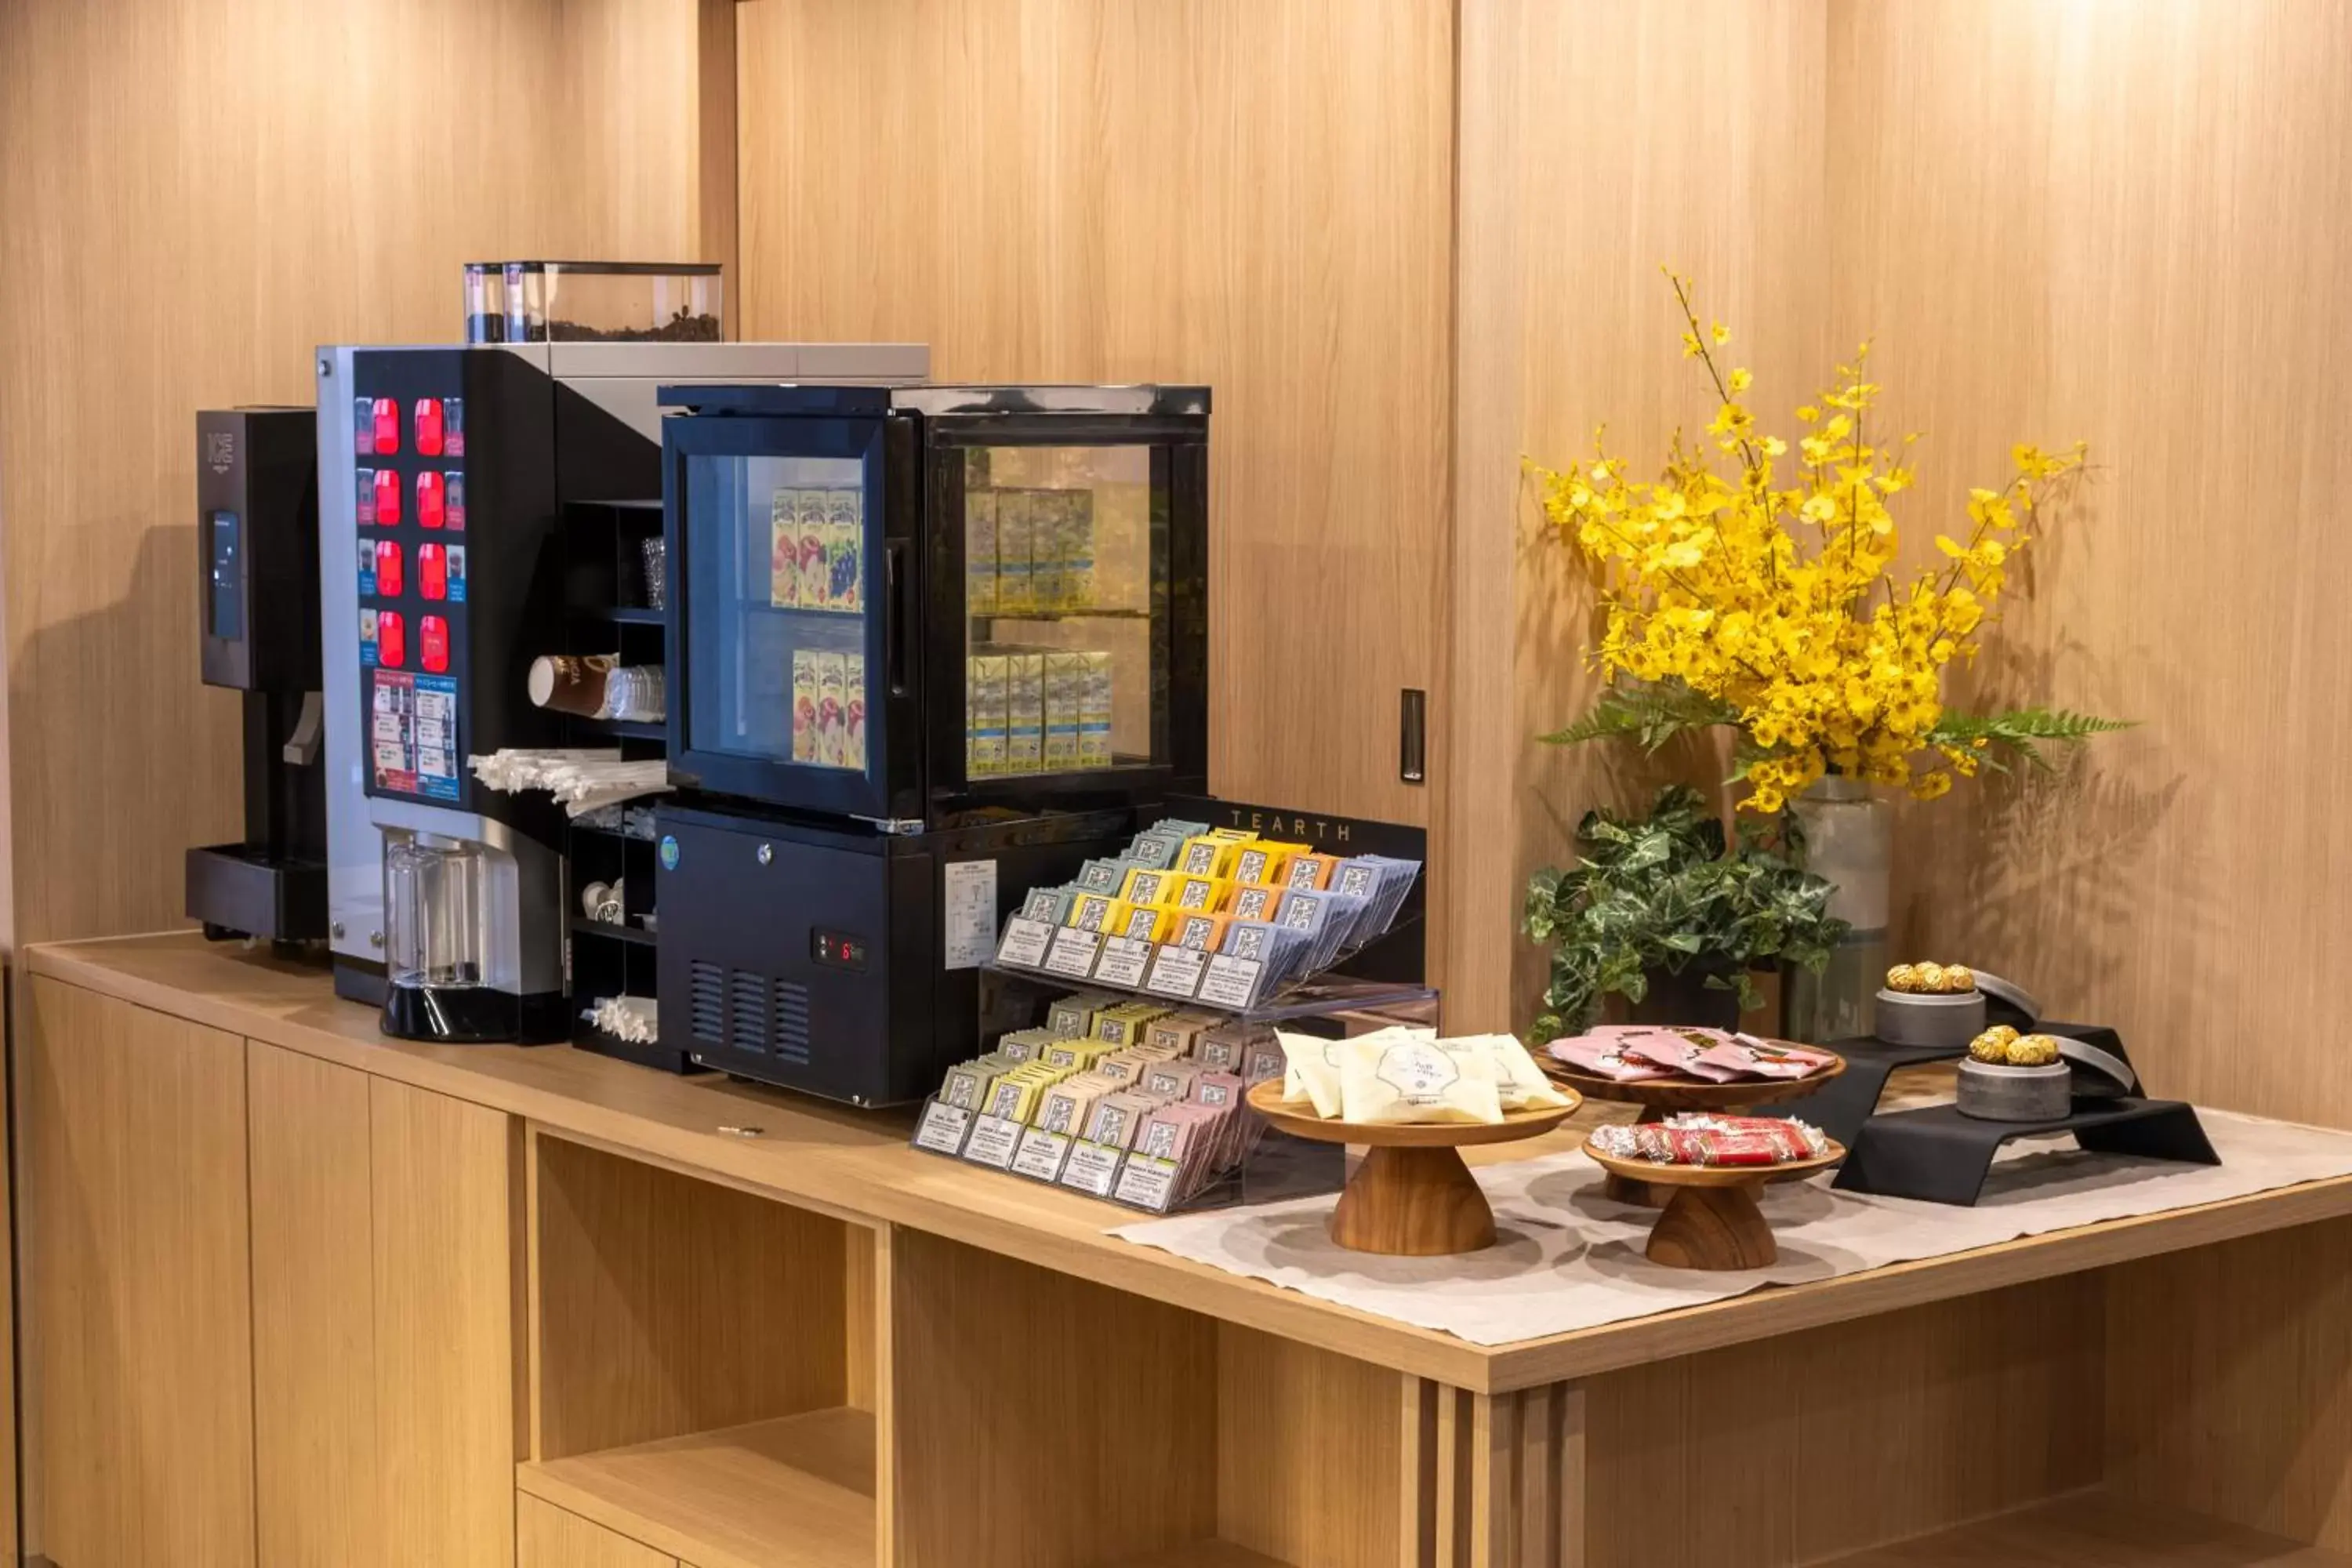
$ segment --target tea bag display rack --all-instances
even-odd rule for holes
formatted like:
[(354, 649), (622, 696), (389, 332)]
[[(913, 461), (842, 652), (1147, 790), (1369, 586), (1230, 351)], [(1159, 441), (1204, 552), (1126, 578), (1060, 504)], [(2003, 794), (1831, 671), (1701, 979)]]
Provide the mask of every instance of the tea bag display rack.
[[(1217, 954), (1185, 953), (1167, 989), (1122, 984), (1102, 973), (1099, 963), (1088, 972), (1004, 962), (1001, 948), (998, 959), (982, 966), (988, 973), (1025, 982), (1066, 983), (1149, 1002), (1206, 1008), (1243, 1024), (1274, 1024), (1344, 1013), (1382, 1014), (1436, 1003), (1441, 994), (1432, 986), (1371, 981), (1328, 972), (1244, 1005), (1224, 1005), (1205, 984)], [(1148, 980), (1161, 968), (1159, 962), (1172, 944), (1145, 944), (1150, 952), (1139, 960)], [(1098, 952), (1108, 950), (1118, 939), (1105, 939)], [(1190, 991), (1182, 987), (1188, 978), (1195, 983)], [(1189, 960), (1202, 960), (1197, 968)]]
[[(1270, 1082), (1278, 1092), (1286, 1060), (1269, 1023), (1203, 1007), (1173, 1010), (1160, 998), (1126, 1002), (1103, 988), (1092, 987), (1052, 1004), (1046, 1029), (1010, 1031), (998, 1041), (1000, 1054), (1040, 1060), (1054, 1069), (1082, 1068), (1114, 1048), (1180, 1027), (1187, 1040), (1181, 1053), (1146, 1065), (1130, 1082), (1151, 1095), (1171, 1089), (1178, 1102), (1213, 1105), (1223, 1113), (1225, 1143), (1200, 1149), (1155, 1147), (1148, 1120), (1129, 1115), (1107, 1125), (1085, 1104), (1070, 1127), (1056, 1126), (1051, 1093), (999, 1093), (1003, 1081), (972, 1077), (971, 1063), (951, 1069), (940, 1091), (924, 1101), (911, 1142), (915, 1148), (1158, 1215), (1338, 1192), (1347, 1176), (1343, 1151), (1336, 1144), (1265, 1134), (1267, 1123), (1245, 1091)], [(1436, 991), (1337, 984), (1318, 1000), (1296, 1000), (1281, 1016), (1291, 1023), (1320, 1018), (1334, 1036), (1364, 1018), (1375, 997), (1387, 998), (1372, 1016), (1381, 1022), (1434, 1022)], [(1016, 982), (1035, 982), (1035, 974), (1011, 972)], [(1056, 1035), (1056, 1026), (1086, 1031)]]
[[(657, 1001), (658, 915), (651, 905), (656, 861), (649, 802), (629, 803), (571, 821), (565, 837), (574, 1015), (583, 1015), (606, 996), (624, 994)], [(573, 502), (566, 505), (562, 538), (563, 652), (581, 656), (616, 655), (622, 666), (661, 666), (665, 661), (668, 611), (653, 550), (663, 538), (663, 510), (659, 500)], [(565, 739), (568, 745), (617, 748), (629, 761), (667, 756), (665, 725), (565, 715)], [(674, 1074), (698, 1071), (685, 1048), (624, 1038), (575, 1016), (573, 1045)]]

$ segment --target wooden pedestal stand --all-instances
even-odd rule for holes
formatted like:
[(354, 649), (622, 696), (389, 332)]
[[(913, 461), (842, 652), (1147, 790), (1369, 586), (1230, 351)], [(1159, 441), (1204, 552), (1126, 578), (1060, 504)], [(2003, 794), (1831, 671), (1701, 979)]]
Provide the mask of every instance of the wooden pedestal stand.
[(1633, 1180), (1670, 1195), (1644, 1248), (1647, 1258), (1665, 1267), (1710, 1270), (1738, 1270), (1766, 1267), (1777, 1258), (1777, 1243), (1759, 1207), (1758, 1196), (1768, 1182), (1823, 1169), (1844, 1158), (1845, 1150), (1832, 1142), (1823, 1157), (1765, 1167), (1710, 1167), (1659, 1164), (1642, 1160), (1622, 1160), (1601, 1153), (1588, 1142), (1583, 1152), (1612, 1177)]
[(1495, 1243), (1496, 1229), (1490, 1207), (1457, 1150), (1459, 1146), (1529, 1139), (1555, 1128), (1576, 1110), (1581, 1099), (1571, 1092), (1569, 1106), (1507, 1113), (1505, 1121), (1496, 1124), (1367, 1125), (1318, 1118), (1285, 1104), (1280, 1082), (1265, 1081), (1249, 1090), (1249, 1104), (1278, 1130), (1310, 1140), (1365, 1146), (1367, 1153), (1340, 1196), (1328, 1226), (1334, 1242), (1349, 1249), (1397, 1256), (1442, 1256), (1479, 1250)]
[[(1588, 1100), (1634, 1104), (1643, 1108), (1636, 1122), (1658, 1122), (1672, 1113), (1694, 1111), (1736, 1113), (1810, 1095), (1845, 1071), (1844, 1058), (1838, 1058), (1823, 1069), (1801, 1079), (1759, 1079), (1713, 1083), (1684, 1078), (1626, 1082), (1585, 1074), (1544, 1053), (1537, 1058), (1551, 1080)], [(1604, 1186), (1608, 1197), (1641, 1206), (1664, 1208), (1674, 1196), (1666, 1184), (1612, 1173)]]

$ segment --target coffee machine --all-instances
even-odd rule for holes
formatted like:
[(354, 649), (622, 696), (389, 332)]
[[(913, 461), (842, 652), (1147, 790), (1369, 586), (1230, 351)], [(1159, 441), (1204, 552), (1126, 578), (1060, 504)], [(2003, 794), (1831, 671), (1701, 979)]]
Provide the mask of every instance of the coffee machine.
[(290, 944), (321, 941), (328, 937), (325, 784), (321, 756), (320, 634), (317, 596), (318, 525), (314, 412), (307, 407), (204, 410), (197, 415), (197, 538), (202, 677), (205, 683), (243, 692), (244, 837), (241, 842), (189, 848), (185, 863), (186, 911), (215, 940), (242, 937)]
[(384, 1005), (387, 1033), (430, 1039), (567, 1038), (568, 911), (560, 814), (546, 797), (498, 794), (471, 777), (467, 759), (499, 749), (562, 744), (557, 716), (529, 702), (526, 681), (532, 658), (564, 647), (557, 530), (569, 502), (657, 500), (661, 491), (659, 384), (829, 377), (891, 384), (921, 379), (929, 362), (921, 345), (809, 345), (535, 338), (461, 346), (321, 348), (317, 358), (328, 790), (330, 934), (339, 995)]

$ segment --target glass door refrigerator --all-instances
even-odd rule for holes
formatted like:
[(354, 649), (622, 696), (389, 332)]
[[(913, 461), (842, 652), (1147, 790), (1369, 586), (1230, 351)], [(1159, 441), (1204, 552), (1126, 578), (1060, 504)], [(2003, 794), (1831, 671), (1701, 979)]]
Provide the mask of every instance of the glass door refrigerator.
[(1207, 390), (1194, 387), (765, 385), (666, 388), (666, 540), (675, 601), (667, 650), (669, 754), (676, 795), (660, 820), (661, 1031), (707, 1066), (866, 1104), (918, 1099), (971, 1048), (980, 1029), (978, 969), (991, 954), (1001, 915), (1029, 886), (1059, 880), (1132, 831), (1134, 808), (1173, 793), (1203, 794), (1207, 777)]

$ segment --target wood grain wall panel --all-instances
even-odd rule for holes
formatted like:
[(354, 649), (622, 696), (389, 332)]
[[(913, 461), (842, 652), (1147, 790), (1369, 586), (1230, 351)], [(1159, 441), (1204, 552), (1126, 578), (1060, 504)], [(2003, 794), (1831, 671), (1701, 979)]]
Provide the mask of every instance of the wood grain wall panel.
[(2352, 1224), (2336, 1221), (2153, 1258), (2111, 1269), (2106, 1276), (2105, 1447), (2107, 1484), (2118, 1496), (2137, 1502), (2189, 1509), (2343, 1552), (2352, 1552)]
[(699, 247), (697, 38), (705, 29), (695, 0), (405, 0), (398, 5), (320, 5), (308, 0), (97, 0), (0, 5), (0, 570), (5, 575), (13, 929), (20, 942), (155, 928), (183, 918), (182, 849), (236, 836), (239, 822), (237, 698), (198, 683), (192, 414), (200, 406), (311, 400), (311, 348), (324, 342), (445, 342), (460, 331), (459, 262), (484, 257), (647, 250), (691, 258)]
[(1758, 410), (1785, 425), (1821, 363), (1823, 0), (1600, 0), (1570, 6), (1529, 0), (1462, 0), (1456, 258), (1458, 310), (1452, 537), (1456, 584), (1447, 651), (1457, 703), (1447, 739), (1448, 815), (1439, 840), (1449, 1026), (1495, 1027), (1528, 1019), (1542, 985), (1543, 953), (1514, 934), (1528, 872), (1568, 856), (1575, 821), (1594, 804), (1636, 804), (1663, 777), (1722, 778), (1720, 760), (1688, 751), (1646, 764), (1629, 748), (1549, 749), (1532, 740), (1580, 713), (1597, 686), (1585, 663), (1591, 595), (1560, 547), (1546, 539), (1522, 456), (1559, 468), (1590, 452), (1595, 426), (1607, 423), (1611, 447), (1645, 467), (1675, 429), (1704, 426), (1715, 405), (1679, 352), (1680, 321), (1661, 264), (1695, 277), (1704, 310), (1738, 326), (1732, 354), (1758, 374)]
[(2090, 442), (2095, 473), (2026, 558), (2034, 597), (2008, 610), (1971, 684), (1977, 697), (2042, 700), (2146, 721), (2144, 730), (2100, 742), (2059, 780), (2002, 785), (1906, 814), (1898, 832), (1897, 921), (1919, 950), (1961, 952), (2027, 984), (2064, 1015), (2116, 1024), (2158, 1091), (2259, 1112), (2352, 1123), (2352, 1062), (2307, 1026), (2326, 1009), (2337, 931), (2352, 920), (2352, 826), (2336, 800), (2346, 755), (2340, 681), (2352, 637), (2336, 598), (2352, 565), (2352, 393), (2334, 361), (2352, 334), (2352, 230), (2340, 220), (2352, 191), (2352, 12), (2304, 0), (2161, 0), (2149, 4), (1940, 0), (1895, 6), (1832, 0), (1829, 113), (1832, 342), (1873, 332), (1896, 418), (1926, 432), (1916, 498), (1948, 517), (2017, 439)]
[[(2099, 1276), (2072, 1276), (1853, 1321), (1827, 1330), (1613, 1372), (1586, 1384), (1588, 1559), (1593, 1568), (1693, 1568), (1721, 1563), (1786, 1568), (1937, 1530), (2095, 1483), (2101, 1478), (2103, 1296)], [(1657, 1477), (1706, 1477), (1707, 1507), (1660, 1510)], [(1850, 1485), (1823, 1485), (1826, 1477), (1867, 1478)]]
[(1203, 382), (1213, 387), (1212, 784), (1224, 794), (1415, 822), (1428, 819), (1425, 790), (1398, 781), (1398, 692), (1433, 685), (1443, 588), (1448, 393), (1452, 16), (1443, 0), (960, 0), (866, 6), (833, 0), (759, 0), (739, 13), (745, 335), (928, 341), (940, 378)]
[(383, 1538), (379, 1500), (370, 1089), (366, 1074), (250, 1039), (247, 1042), (248, 1187), (252, 1214), (253, 1385), (257, 1568), (393, 1568), (401, 1559)]
[(65, 1564), (203, 1563), (211, 1568), (247, 1568), (255, 1563), (253, 1415), (244, 1044), (234, 1036), (46, 979), (32, 982), (19, 1037), (17, 1113), (23, 1134), (26, 1549)]

